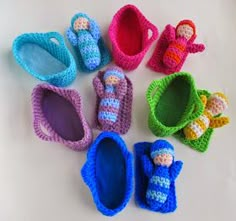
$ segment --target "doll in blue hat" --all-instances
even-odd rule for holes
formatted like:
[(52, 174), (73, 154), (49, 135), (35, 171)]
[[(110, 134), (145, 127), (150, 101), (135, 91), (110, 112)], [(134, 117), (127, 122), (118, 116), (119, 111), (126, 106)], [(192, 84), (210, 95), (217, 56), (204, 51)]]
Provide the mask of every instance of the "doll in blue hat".
[[(175, 180), (178, 176), (182, 168), (183, 162), (179, 161), (174, 161), (174, 149), (172, 145), (168, 142), (164, 140), (156, 140), (152, 145), (150, 149), (150, 157), (144, 154), (141, 159), (143, 168), (145, 175), (149, 178), (148, 185), (146, 193), (146, 202), (151, 210), (162, 212), (164, 213), (174, 211), (176, 208), (175, 185)], [(150, 158), (153, 160), (151, 162)]]

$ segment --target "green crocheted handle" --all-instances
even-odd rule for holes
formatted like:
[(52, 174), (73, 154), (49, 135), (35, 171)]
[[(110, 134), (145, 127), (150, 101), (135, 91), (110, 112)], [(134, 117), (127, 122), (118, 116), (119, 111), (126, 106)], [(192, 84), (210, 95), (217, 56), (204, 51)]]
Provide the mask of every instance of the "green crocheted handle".
[(159, 80), (154, 80), (149, 86), (147, 91), (146, 94), (146, 98), (150, 106), (156, 105), (155, 104), (153, 98), (154, 97), (156, 92), (157, 92), (159, 84)]

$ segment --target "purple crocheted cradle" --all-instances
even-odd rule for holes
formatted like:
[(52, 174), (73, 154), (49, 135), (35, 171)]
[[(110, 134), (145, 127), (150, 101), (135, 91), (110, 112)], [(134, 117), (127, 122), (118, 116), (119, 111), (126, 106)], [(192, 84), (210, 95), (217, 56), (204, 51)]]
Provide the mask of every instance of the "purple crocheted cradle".
[(84, 150), (88, 148), (92, 141), (92, 132), (82, 112), (81, 98), (79, 94), (76, 90), (64, 89), (53, 86), (46, 84), (40, 84), (35, 87), (32, 93), (32, 100), (33, 114), (34, 120), (33, 124), (36, 135), (43, 140), (50, 141), (58, 142), (63, 144), (74, 150)]
[[(123, 79), (120, 82), (122, 85), (117, 85), (114, 92), (110, 92), (108, 86), (105, 84), (104, 77), (113, 75), (117, 75), (117, 72), (124, 72), (119, 68), (114, 66), (109, 68), (105, 71), (100, 71), (93, 81), (93, 85), (97, 96), (96, 102), (95, 121), (95, 127), (100, 130), (107, 131), (111, 131), (115, 132), (119, 134), (123, 134), (127, 133), (130, 127), (131, 123), (132, 102), (133, 98), (133, 87), (131, 81), (124, 75)], [(114, 93), (116, 94), (115, 97), (117, 98), (114, 98)], [(107, 120), (101, 120), (101, 118), (105, 119)], [(105, 94), (102, 97), (101, 94)], [(123, 96), (119, 96), (120, 93)], [(114, 121), (111, 123), (112, 119)], [(113, 93), (113, 95), (110, 94)], [(107, 101), (108, 99), (108, 105)]]

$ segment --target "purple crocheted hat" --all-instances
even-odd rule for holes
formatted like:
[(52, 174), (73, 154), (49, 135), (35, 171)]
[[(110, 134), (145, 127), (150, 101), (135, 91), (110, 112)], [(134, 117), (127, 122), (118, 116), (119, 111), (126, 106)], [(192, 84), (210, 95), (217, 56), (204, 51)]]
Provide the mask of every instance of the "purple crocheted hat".
[(92, 141), (92, 132), (82, 112), (81, 98), (79, 94), (76, 90), (64, 89), (53, 86), (46, 84), (40, 84), (33, 89), (32, 96), (32, 100), (33, 114), (34, 120), (33, 124), (36, 135), (40, 138), (47, 141), (52, 141), (61, 143), (65, 145), (74, 150), (84, 150), (88, 148)]
[(99, 72), (97, 76), (94, 78), (93, 83), (95, 91), (97, 95), (97, 99), (95, 117), (95, 125), (98, 129), (106, 131), (111, 131), (116, 132), (120, 134), (125, 134), (129, 130), (131, 123), (132, 102), (133, 98), (133, 89), (131, 81), (125, 76), (122, 69), (116, 66), (112, 66), (108, 68), (103, 72)]

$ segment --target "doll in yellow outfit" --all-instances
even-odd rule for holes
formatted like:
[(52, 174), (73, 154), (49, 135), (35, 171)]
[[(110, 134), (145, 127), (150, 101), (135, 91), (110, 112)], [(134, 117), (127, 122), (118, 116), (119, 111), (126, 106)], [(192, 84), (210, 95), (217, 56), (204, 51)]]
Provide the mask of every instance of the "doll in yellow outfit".
[(221, 114), (228, 106), (228, 101), (226, 97), (223, 93), (217, 92), (215, 93), (214, 93), (208, 98), (204, 95), (201, 96), (201, 99), (205, 107), (205, 109), (202, 115), (197, 119), (187, 125), (183, 130), (185, 137), (189, 140), (195, 140), (200, 138), (206, 131), (209, 127), (212, 128), (218, 128), (223, 126), (229, 123), (229, 118), (227, 117), (217, 117), (217, 115)]

